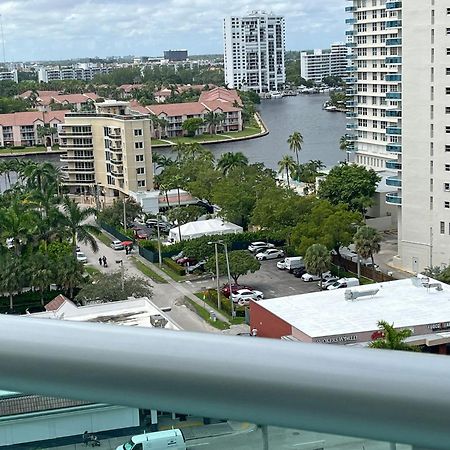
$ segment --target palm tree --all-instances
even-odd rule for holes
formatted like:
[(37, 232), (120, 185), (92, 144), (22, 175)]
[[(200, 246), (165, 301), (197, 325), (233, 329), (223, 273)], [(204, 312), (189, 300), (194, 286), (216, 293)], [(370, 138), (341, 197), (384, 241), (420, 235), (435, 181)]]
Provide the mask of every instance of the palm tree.
[(329, 270), (331, 262), (331, 256), (329, 251), (324, 245), (320, 244), (312, 244), (306, 251), (304, 259), (305, 265), (308, 272), (309, 273), (321, 276), (320, 277), (320, 287), (322, 287), (322, 277), (323, 273)]
[(69, 298), (73, 298), (73, 292), (74, 288), (78, 286), (82, 283), (83, 279), (84, 269), (83, 264), (76, 259), (73, 255), (67, 255), (64, 259), (62, 264), (58, 269), (58, 284), (62, 286)]
[(363, 226), (358, 228), (358, 229), (354, 236), (354, 242), (356, 251), (358, 255), (364, 259), (371, 258), (373, 274), (375, 272), (374, 255), (380, 251), (381, 236), (377, 230), (368, 226)]
[(220, 158), (217, 163), (217, 168), (222, 171), (224, 175), (225, 175), (233, 169), (239, 167), (244, 167), (248, 165), (248, 158), (241, 152), (227, 152), (222, 154)]
[(185, 153), (187, 148), (187, 144), (180, 141), (181, 142), (177, 142), (176, 145), (171, 147), (171, 150), (177, 154), (177, 161), (181, 161), (182, 158)]
[(14, 294), (20, 290), (23, 287), (22, 282), (24, 278), (24, 273), (22, 261), (19, 257), (9, 252), (7, 252), (0, 255), (0, 260), (2, 269), (0, 273), (0, 292), (8, 293), (10, 305), (10, 310), (14, 309), (13, 300)]
[(289, 145), (290, 150), (294, 152), (296, 156), (297, 162), (297, 166), (299, 163), (299, 153), (302, 147), (303, 141), (303, 137), (302, 135), (298, 130), (290, 135), (287, 141)]
[(62, 217), (62, 224), (69, 234), (74, 250), (78, 241), (89, 244), (94, 252), (98, 252), (98, 245), (94, 235), (100, 230), (95, 226), (84, 223), (90, 216), (96, 213), (96, 209), (92, 208), (81, 209), (75, 201), (66, 196), (63, 198), (63, 207), (64, 213)]
[(394, 324), (389, 324), (388, 322), (381, 320), (377, 324), (382, 336), (381, 338), (373, 341), (369, 344), (369, 348), (388, 349), (393, 350), (414, 351), (418, 351), (417, 347), (409, 345), (403, 341), (412, 335), (411, 329), (407, 329), (397, 330), (394, 328)]
[(225, 118), (225, 115), (222, 113), (215, 113), (214, 111), (210, 111), (204, 115), (204, 123), (208, 125), (208, 129), (210, 134), (216, 134), (217, 130), (217, 126), (221, 124)]
[(339, 149), (346, 152), (346, 160), (348, 163), (348, 149), (350, 145), (350, 143), (347, 138), (348, 137), (344, 135), (340, 137), (339, 144)]
[(185, 147), (184, 152), (184, 156), (191, 159), (195, 159), (197, 155), (201, 153), (203, 149), (202, 145), (196, 142), (192, 142), (194, 143), (187, 144)]
[(288, 188), (290, 188), (290, 174), (291, 174), (295, 171), (297, 166), (293, 158), (289, 155), (285, 155), (278, 163), (279, 170), (278, 173), (286, 172), (285, 173), (286, 175)]
[(50, 267), (49, 261), (47, 256), (41, 253), (37, 253), (33, 258), (31, 262), (31, 281), (33, 286), (37, 288), (40, 292), (41, 296), (41, 304), (44, 305), (44, 292), (49, 286), (52, 281), (53, 277), (53, 273)]

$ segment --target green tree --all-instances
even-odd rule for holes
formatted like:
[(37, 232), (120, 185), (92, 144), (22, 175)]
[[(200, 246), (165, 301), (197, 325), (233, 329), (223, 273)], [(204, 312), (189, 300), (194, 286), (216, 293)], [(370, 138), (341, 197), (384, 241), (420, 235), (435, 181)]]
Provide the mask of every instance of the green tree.
[(78, 261), (73, 253), (64, 256), (60, 259), (61, 265), (56, 268), (56, 272), (57, 284), (63, 287), (67, 296), (73, 300), (74, 294), (74, 290), (83, 283), (84, 279), (84, 267), (82, 263)]
[(222, 113), (217, 113), (213, 111), (210, 111), (204, 115), (204, 123), (208, 125), (209, 133), (212, 134), (216, 134), (217, 132), (217, 127), (224, 121), (225, 117), (226, 116)]
[(417, 347), (409, 345), (403, 341), (412, 335), (411, 329), (405, 328), (407, 329), (398, 330), (394, 328), (394, 324), (390, 324), (387, 322), (382, 320), (378, 322), (378, 327), (382, 334), (382, 338), (372, 341), (369, 345), (370, 348), (385, 349), (393, 350), (412, 351), (418, 351)]
[(181, 225), (185, 224), (189, 222), (196, 221), (199, 217), (205, 213), (205, 209), (199, 206), (193, 205), (189, 205), (187, 206), (183, 206), (170, 209), (167, 213), (167, 217), (170, 222), (176, 223)]
[(380, 250), (381, 236), (377, 230), (368, 226), (360, 226), (354, 236), (354, 240), (355, 248), (359, 256), (365, 259), (371, 258), (372, 264), (372, 268), (373, 272), (375, 271), (374, 254), (377, 254)]
[(318, 191), (318, 196), (329, 201), (333, 204), (344, 203), (352, 210), (364, 213), (366, 209), (372, 205), (375, 192), (378, 184), (381, 179), (374, 170), (365, 168), (365, 167), (353, 164), (349, 165), (345, 164), (334, 167), (325, 179), (320, 183)]
[(286, 155), (284, 155), (282, 159), (278, 162), (278, 166), (279, 168), (278, 173), (285, 173), (287, 182), (288, 188), (290, 188), (290, 179), (296, 168), (297, 167), (294, 160), (292, 156)]
[(21, 258), (8, 251), (0, 254), (0, 265), (2, 269), (0, 272), (0, 291), (3, 293), (7, 293), (9, 298), (9, 306), (10, 310), (14, 310), (13, 296), (24, 287), (23, 282), (25, 275), (23, 261)]
[(204, 123), (202, 119), (200, 118), (189, 118), (184, 121), (182, 125), (182, 129), (187, 132), (187, 135), (191, 137), (195, 136), (195, 135), (198, 130), (203, 124)]
[(120, 272), (98, 274), (95, 278), (95, 282), (84, 285), (75, 298), (84, 304), (92, 302), (101, 302), (103, 303), (126, 300), (130, 297), (138, 298), (145, 297), (151, 298), (152, 294), (151, 287), (146, 280), (140, 277), (132, 276), (126, 276), (124, 279), (124, 289), (122, 289), (122, 277)]
[[(249, 252), (242, 250), (235, 251), (232, 251), (228, 253), (229, 258), (230, 274), (236, 284), (237, 284), (240, 276), (250, 272), (253, 273), (259, 270), (261, 264)], [(218, 256), (219, 266), (219, 271), (220, 275), (227, 275), (227, 268), (225, 255), (220, 252)], [(215, 273), (216, 268), (215, 258), (210, 257), (206, 264), (206, 269), (211, 272)]]
[(41, 297), (41, 304), (44, 305), (44, 293), (52, 282), (54, 278), (54, 275), (50, 265), (50, 261), (47, 255), (37, 252), (31, 259), (31, 282), (33, 286), (39, 290)]
[(248, 158), (241, 152), (227, 152), (223, 153), (217, 163), (217, 168), (225, 175), (230, 171), (237, 167), (244, 167), (248, 165)]
[(304, 258), (304, 260), (307, 271), (312, 274), (319, 275), (320, 277), (320, 287), (322, 287), (322, 274), (330, 269), (331, 262), (331, 258), (329, 250), (325, 246), (321, 244), (314, 244), (307, 248)]
[(296, 131), (290, 135), (287, 141), (289, 145), (290, 150), (293, 151), (296, 156), (297, 164), (298, 166), (299, 162), (299, 152), (301, 151), (303, 142), (303, 138), (302, 134), (298, 131)]
[[(123, 226), (124, 214), (124, 199), (119, 199), (114, 201), (112, 205), (105, 207), (102, 211), (98, 213), (98, 220), (106, 223), (116, 227), (120, 227)], [(142, 214), (142, 207), (131, 198), (127, 198), (125, 201), (125, 213), (127, 222), (131, 222)]]
[(64, 213), (62, 219), (62, 224), (67, 231), (72, 243), (73, 248), (75, 248), (77, 241), (89, 244), (94, 252), (98, 252), (98, 245), (94, 235), (99, 232), (99, 228), (93, 225), (87, 224), (86, 220), (96, 212), (95, 209), (91, 208), (81, 209), (74, 200), (66, 196), (63, 200), (63, 207)]

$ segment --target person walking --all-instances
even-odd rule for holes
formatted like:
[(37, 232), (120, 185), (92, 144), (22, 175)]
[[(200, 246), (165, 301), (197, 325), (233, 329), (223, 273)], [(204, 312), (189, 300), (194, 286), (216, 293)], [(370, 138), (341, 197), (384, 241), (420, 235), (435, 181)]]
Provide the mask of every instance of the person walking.
[(89, 443), (90, 439), (90, 435), (88, 431), (86, 430), (83, 434), (82, 436), (83, 442), (85, 445), (87, 447)]
[(102, 257), (99, 257), (99, 260), (98, 260), (101, 267), (103, 265), (103, 261)]
[(105, 256), (102, 257), (103, 265), (105, 267), (107, 267), (107, 260)]

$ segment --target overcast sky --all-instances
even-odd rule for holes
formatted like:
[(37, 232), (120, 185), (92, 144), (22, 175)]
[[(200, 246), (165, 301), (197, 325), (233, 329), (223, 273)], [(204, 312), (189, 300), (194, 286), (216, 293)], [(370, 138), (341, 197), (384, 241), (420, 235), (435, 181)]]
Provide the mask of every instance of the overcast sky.
[(244, 14), (255, 8), (285, 15), (286, 21), (286, 50), (328, 47), (330, 43), (344, 40), (345, 0), (262, 0), (253, 2), (246, 0), (0, 0), (0, 11), (3, 23), (7, 61), (11, 61), (135, 55), (140, 56), (158, 56), (168, 49), (188, 48), (190, 54), (222, 53), (222, 18), (228, 15)]

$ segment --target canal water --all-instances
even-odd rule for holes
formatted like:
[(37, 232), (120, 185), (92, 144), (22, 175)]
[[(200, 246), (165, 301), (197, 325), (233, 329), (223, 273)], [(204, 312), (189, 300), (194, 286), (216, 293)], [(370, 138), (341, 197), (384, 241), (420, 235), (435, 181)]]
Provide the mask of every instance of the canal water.
[[(263, 137), (244, 141), (217, 144), (208, 146), (217, 158), (224, 152), (235, 152), (240, 151), (246, 155), (251, 163), (260, 162), (273, 169), (277, 169), (279, 160), (286, 154), (294, 155), (289, 149), (287, 142), (289, 135), (298, 130), (303, 134), (304, 142), (299, 156), (302, 163), (311, 160), (321, 160), (327, 167), (331, 167), (340, 161), (345, 160), (345, 154), (339, 150), (339, 139), (345, 132), (345, 114), (337, 112), (330, 112), (322, 109), (323, 104), (328, 98), (328, 94), (323, 95), (302, 95), (277, 99), (263, 100), (258, 107), (262, 118), (271, 133)], [(31, 158), (36, 161), (50, 161), (59, 166), (59, 154), (32, 155)], [(157, 152), (167, 155), (171, 154), (170, 148), (159, 148)], [(4, 190), (5, 184), (4, 177), (0, 176), (0, 191)]]

